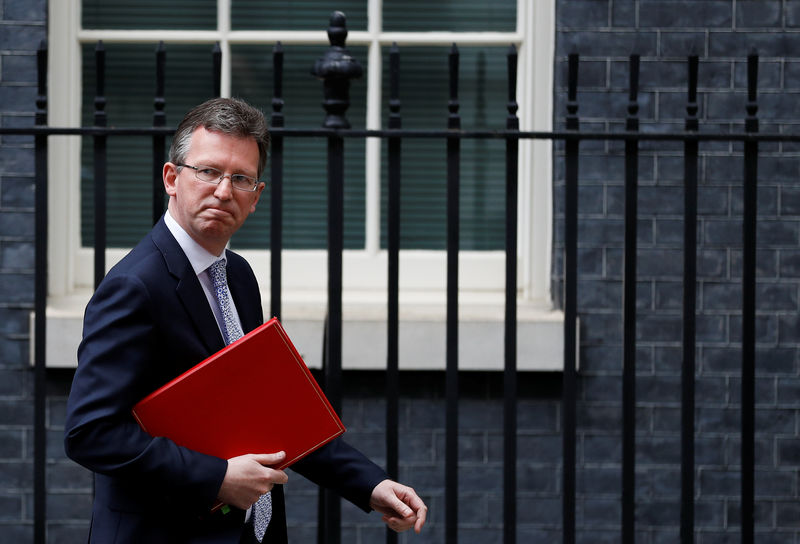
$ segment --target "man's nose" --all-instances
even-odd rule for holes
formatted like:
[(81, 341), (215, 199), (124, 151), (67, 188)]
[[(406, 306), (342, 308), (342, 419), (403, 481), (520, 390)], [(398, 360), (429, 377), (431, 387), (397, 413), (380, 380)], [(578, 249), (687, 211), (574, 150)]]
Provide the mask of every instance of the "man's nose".
[(214, 193), (219, 199), (224, 200), (231, 198), (233, 190), (233, 187), (231, 178), (231, 174), (223, 174), (219, 181), (217, 185)]

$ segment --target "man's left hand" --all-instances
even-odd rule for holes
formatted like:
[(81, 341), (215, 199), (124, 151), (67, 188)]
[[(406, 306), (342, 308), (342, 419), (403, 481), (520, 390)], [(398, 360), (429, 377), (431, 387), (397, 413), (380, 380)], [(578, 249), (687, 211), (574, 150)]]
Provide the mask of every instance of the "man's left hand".
[(379, 483), (372, 491), (370, 505), (373, 509), (383, 514), (382, 518), (389, 528), (397, 532), (403, 532), (413, 527), (416, 533), (420, 532), (426, 520), (427, 512), (427, 506), (412, 488), (388, 479)]

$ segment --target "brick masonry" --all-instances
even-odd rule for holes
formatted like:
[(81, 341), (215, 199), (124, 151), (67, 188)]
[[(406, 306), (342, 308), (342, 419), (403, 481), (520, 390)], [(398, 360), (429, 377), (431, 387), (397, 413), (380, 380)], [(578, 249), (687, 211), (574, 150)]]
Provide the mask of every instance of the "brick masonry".
[[(799, 2), (785, 1), (598, 1), (562, 0), (557, 2), (556, 84), (555, 125), (564, 127), (567, 53), (580, 54), (578, 102), (581, 126), (587, 129), (623, 128), (628, 106), (628, 57), (635, 51), (641, 55), (639, 110), (642, 130), (681, 130), (686, 113), (686, 56), (692, 52), (699, 54), (699, 113), (701, 129), (742, 132), (746, 97), (746, 57), (753, 49), (759, 53), (759, 114), (762, 132), (796, 132), (798, 120), (795, 107)], [(639, 168), (637, 280), (636, 542), (677, 542), (679, 533), (680, 467), (680, 397), (683, 217), (682, 144), (642, 143)], [(698, 544), (738, 541), (741, 368), (741, 232), (743, 161), (740, 144), (702, 144), (699, 170), (698, 235), (695, 516)], [(579, 205), (578, 303), (582, 337), (578, 419), (578, 533), (584, 542), (618, 542), (620, 517), (622, 276), (625, 198), (623, 145), (589, 141), (581, 146)], [(796, 144), (762, 144), (759, 161), (756, 401), (756, 542), (797, 542), (800, 534), (797, 518), (798, 486), (798, 339), (798, 210), (794, 207), (800, 163)], [(563, 237), (563, 147), (556, 144), (554, 290), (560, 304)]]
[[(685, 111), (685, 56), (693, 49), (700, 57), (700, 123), (714, 129), (741, 131), (744, 117), (745, 57), (753, 47), (761, 53), (759, 95), (762, 130), (797, 132), (796, 95), (800, 89), (800, 2), (791, 0), (557, 0), (555, 122), (563, 124), (567, 52), (581, 53), (579, 113), (583, 128), (618, 128), (624, 125), (627, 102), (627, 57), (634, 50), (642, 55), (640, 113), (643, 128), (681, 128)], [(682, 161), (679, 145), (643, 144), (640, 159), (637, 364), (637, 543), (677, 542), (679, 524), (682, 207)], [(581, 371), (579, 377), (577, 514), (579, 543), (619, 542), (621, 431), (621, 320), (624, 198), (622, 149), (618, 144), (585, 143), (580, 165), (579, 308), (581, 319)], [(742, 162), (740, 145), (705, 144), (700, 164), (697, 352), (696, 521), (698, 544), (735, 542), (738, 538), (741, 250), (740, 234)], [(800, 273), (800, 154), (796, 145), (768, 144), (760, 157), (756, 415), (756, 529), (758, 542), (800, 543), (800, 406), (798, 288)], [(25, 543), (32, 539), (32, 374), (28, 368), (28, 315), (33, 303), (33, 183), (30, 139), (5, 136), (0, 143), (0, 541)], [(519, 395), (518, 541), (556, 543), (561, 535), (561, 446), (560, 375), (521, 375)], [(502, 384), (498, 374), (468, 374), (462, 377), (460, 416), (460, 536), (462, 543), (502, 541)], [(444, 381), (441, 373), (403, 374), (401, 417), (401, 478), (419, 490), (431, 506), (431, 525), (420, 538), (401, 537), (402, 542), (443, 542), (444, 498)], [(71, 372), (48, 371), (47, 427), (48, 542), (85, 542), (90, 506), (90, 474), (64, 458), (61, 435)], [(4, 0), (0, 5), (0, 122), (5, 126), (30, 126), (35, 92), (35, 49), (46, 33), (45, 0)], [(344, 417), (351, 440), (381, 463), (384, 459), (382, 375), (348, 372)], [(315, 540), (316, 490), (298, 477), (287, 489), (293, 542)], [(344, 542), (382, 542), (380, 524), (344, 503)], [(559, 305), (563, 208), (563, 164), (556, 144), (554, 294)]]
[[(32, 464), (33, 376), (28, 366), (28, 315), (33, 307), (34, 190), (32, 140), (28, 137), (2, 136), (0, 140), (0, 513), (0, 541), (12, 543), (32, 541), (33, 479)], [(36, 48), (46, 36), (45, 4), (43, 0), (7, 1), (0, 3), (0, 124), (5, 127), (32, 126), (36, 84)]]

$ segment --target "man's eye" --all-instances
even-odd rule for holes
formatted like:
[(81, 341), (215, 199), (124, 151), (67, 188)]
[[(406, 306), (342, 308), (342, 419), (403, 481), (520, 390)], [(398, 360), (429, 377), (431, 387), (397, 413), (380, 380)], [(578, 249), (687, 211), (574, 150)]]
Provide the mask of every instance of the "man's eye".
[(250, 184), (251, 182), (250, 178), (248, 176), (236, 174), (232, 176), (232, 181), (233, 183), (242, 184)]
[(219, 172), (215, 169), (209, 168), (202, 168), (197, 171), (201, 174), (208, 176), (219, 176)]

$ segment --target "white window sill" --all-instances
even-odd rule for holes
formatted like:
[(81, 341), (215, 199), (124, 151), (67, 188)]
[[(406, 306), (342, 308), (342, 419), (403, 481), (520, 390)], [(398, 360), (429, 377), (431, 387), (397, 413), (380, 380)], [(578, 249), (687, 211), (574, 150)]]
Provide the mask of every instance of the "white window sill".
[[(420, 293), (400, 295), (399, 366), (401, 370), (443, 370), (445, 366), (446, 339), (445, 300), (443, 294)], [(502, 370), (504, 366), (504, 308), (501, 296), (480, 293), (459, 294), (459, 368), (463, 370)], [(343, 368), (349, 370), (380, 370), (386, 368), (386, 309), (385, 294), (346, 292), (343, 296)], [(518, 306), (517, 351), (517, 369), (523, 371), (563, 371), (563, 342), (564, 312), (549, 309), (543, 304), (520, 302)], [(89, 289), (73, 294), (48, 300), (47, 321), (46, 366), (50, 368), (75, 368), (77, 364), (76, 352), (81, 336), (83, 312), (90, 295)], [(282, 323), (310, 368), (321, 368), (325, 309), (323, 292), (291, 291), (284, 294)], [(269, 316), (269, 299), (263, 302), (265, 316)], [(32, 337), (30, 353), (34, 351)]]

